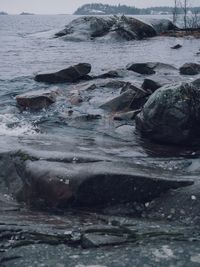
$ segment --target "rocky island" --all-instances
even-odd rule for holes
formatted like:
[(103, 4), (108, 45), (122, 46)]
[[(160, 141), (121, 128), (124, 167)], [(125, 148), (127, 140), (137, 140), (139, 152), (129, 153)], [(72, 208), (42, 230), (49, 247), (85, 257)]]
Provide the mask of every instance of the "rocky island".
[(8, 13), (2, 11), (1, 10), (0, 15), (8, 15)]
[(33, 13), (23, 12), (21, 13), (19, 14), (21, 15), (35, 15)]

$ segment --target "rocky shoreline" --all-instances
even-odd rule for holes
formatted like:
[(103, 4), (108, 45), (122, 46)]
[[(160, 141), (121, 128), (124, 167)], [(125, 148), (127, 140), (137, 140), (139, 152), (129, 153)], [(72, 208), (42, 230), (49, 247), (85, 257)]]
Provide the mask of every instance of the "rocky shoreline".
[[(55, 126), (54, 132), (43, 134), (42, 129), (43, 124), (37, 124), (39, 135), (14, 137), (0, 136), (0, 265), (6, 267), (13, 266), (104, 267), (159, 266), (198, 266), (200, 262), (199, 236), (200, 206), (199, 160), (200, 150), (199, 141), (200, 99), (200, 64), (188, 62), (178, 68), (168, 63), (148, 62), (133, 62), (122, 68), (99, 73), (91, 73), (93, 67), (88, 63), (79, 63), (54, 72), (36, 74), (33, 79), (38, 86), (37, 90), (15, 95), (14, 99), (16, 107), (22, 115), (43, 113), (51, 117)], [(66, 125), (75, 129), (69, 133), (65, 130), (62, 135), (58, 136), (56, 130), (61, 125)], [(80, 26), (81, 18), (71, 23), (71, 33), (64, 31), (65, 35), (77, 35), (72, 25)], [(114, 22), (112, 21), (100, 21), (101, 30)], [(56, 106), (62, 106), (62, 112), (47, 113)], [(91, 31), (84, 28), (84, 37), (91, 38)], [(140, 150), (136, 151), (133, 136), (140, 145)], [(139, 27), (148, 31), (150, 27), (139, 23)], [(138, 32), (138, 27), (136, 32), (120, 36), (129, 37)], [(171, 51), (176, 54), (177, 49), (182, 49), (180, 45)], [(127, 20), (122, 18), (127, 32)], [(92, 38), (97, 38), (96, 27)], [(133, 37), (140, 39), (141, 32)], [(89, 131), (94, 132), (92, 137), (88, 136)], [(77, 139), (76, 130), (81, 132)], [(106, 37), (101, 31), (97, 34)], [(92, 17), (92, 23), (98, 21)], [(111, 32), (107, 27), (107, 35)], [(134, 19), (132, 26), (137, 24)], [(151, 34), (156, 30), (151, 28)], [(142, 37), (147, 37), (147, 31)]]

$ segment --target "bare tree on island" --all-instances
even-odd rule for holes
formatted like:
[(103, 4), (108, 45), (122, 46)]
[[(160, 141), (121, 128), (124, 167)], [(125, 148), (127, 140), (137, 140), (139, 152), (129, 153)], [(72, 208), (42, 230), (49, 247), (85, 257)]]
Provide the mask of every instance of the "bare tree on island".
[(173, 15), (173, 21), (175, 24), (177, 20), (178, 10), (178, 0), (174, 0), (174, 4)]
[(174, 23), (177, 22), (177, 18), (179, 11), (180, 7), (183, 11), (183, 15), (184, 25), (185, 30), (187, 27), (187, 16), (189, 4), (188, 5), (188, 0), (174, 0), (173, 18), (173, 21)]
[(184, 0), (184, 3), (181, 5), (183, 5), (184, 17), (184, 27), (186, 30), (187, 26), (187, 19), (188, 7), (189, 3), (188, 5), (188, 0)]
[(188, 30), (189, 29), (196, 29), (200, 27), (200, 19), (199, 12), (194, 9), (196, 8), (193, 8), (193, 15), (192, 12), (189, 16), (189, 11), (191, 11), (190, 0), (174, 0), (173, 18), (173, 22), (175, 23), (177, 22), (178, 14), (182, 14), (183, 16), (183, 21), (184, 29)]

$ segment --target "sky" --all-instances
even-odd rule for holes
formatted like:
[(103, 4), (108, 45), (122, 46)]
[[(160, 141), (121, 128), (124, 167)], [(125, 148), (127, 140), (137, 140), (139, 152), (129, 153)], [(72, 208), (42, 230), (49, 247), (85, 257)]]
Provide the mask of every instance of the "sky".
[[(124, 4), (132, 6), (140, 7), (163, 6), (172, 6), (174, 1), (175, 0), (0, 0), (0, 11), (4, 11), (13, 14), (17, 14), (23, 12), (28, 12), (38, 14), (70, 14), (74, 12), (77, 8), (84, 4), (89, 3), (96, 3), (115, 4), (115, 5), (119, 4)], [(189, 0), (192, 6), (200, 6), (200, 0)]]

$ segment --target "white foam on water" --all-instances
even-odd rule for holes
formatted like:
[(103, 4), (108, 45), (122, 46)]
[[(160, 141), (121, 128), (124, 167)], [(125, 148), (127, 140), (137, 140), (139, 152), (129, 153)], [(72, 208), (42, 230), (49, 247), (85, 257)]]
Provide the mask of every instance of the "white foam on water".
[(36, 129), (32, 124), (22, 120), (12, 115), (14, 114), (2, 114), (4, 115), (0, 115), (0, 136), (5, 136), (3, 135), (10, 136), (14, 136), (29, 135), (33, 135), (37, 134)]

